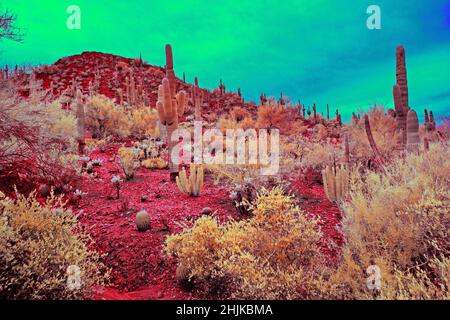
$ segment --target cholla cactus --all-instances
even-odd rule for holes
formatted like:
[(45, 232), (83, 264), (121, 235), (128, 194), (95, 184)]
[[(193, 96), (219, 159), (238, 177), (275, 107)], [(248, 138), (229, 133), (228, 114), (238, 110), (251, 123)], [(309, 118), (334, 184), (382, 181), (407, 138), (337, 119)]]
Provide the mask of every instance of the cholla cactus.
[(121, 180), (120, 176), (113, 176), (111, 180), (111, 182), (116, 189), (116, 198), (119, 199), (120, 197), (120, 190), (122, 179)]
[(202, 165), (197, 165), (192, 163), (190, 166), (190, 175), (188, 179), (185, 168), (184, 167), (176, 179), (176, 182), (179, 190), (192, 196), (199, 196), (203, 186), (203, 182), (204, 174)]
[(171, 181), (175, 181), (175, 179), (178, 174), (178, 166), (173, 162), (172, 155), (172, 151), (174, 147), (179, 141), (172, 141), (171, 137), (173, 132), (178, 128), (178, 117), (183, 115), (186, 104), (186, 93), (183, 91), (176, 93), (176, 80), (173, 68), (173, 59), (171, 45), (166, 45), (166, 75), (158, 89), (158, 97), (157, 106), (159, 118), (161, 123), (167, 127), (167, 135), (169, 150), (169, 161), (170, 177)]
[(349, 174), (346, 166), (340, 166), (336, 167), (335, 173), (332, 168), (333, 167), (327, 166), (323, 171), (322, 169), (322, 174), (325, 192), (327, 197), (330, 201), (338, 202), (344, 200), (348, 193), (348, 188)]

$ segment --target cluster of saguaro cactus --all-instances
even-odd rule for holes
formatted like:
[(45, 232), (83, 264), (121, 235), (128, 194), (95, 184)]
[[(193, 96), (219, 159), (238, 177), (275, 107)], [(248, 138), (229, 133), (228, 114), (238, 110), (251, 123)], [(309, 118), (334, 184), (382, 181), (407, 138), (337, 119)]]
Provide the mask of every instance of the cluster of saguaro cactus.
[(199, 196), (203, 186), (204, 171), (202, 165), (198, 165), (191, 162), (190, 169), (190, 175), (188, 179), (186, 171), (184, 167), (176, 178), (176, 182), (179, 190), (192, 196)]
[(176, 80), (173, 68), (173, 56), (171, 47), (168, 43), (165, 48), (166, 52), (166, 75), (158, 89), (158, 95), (157, 108), (160, 121), (162, 125), (166, 126), (169, 150), (169, 161), (170, 177), (171, 181), (175, 181), (175, 179), (178, 174), (178, 167), (174, 162), (172, 158), (172, 152), (174, 147), (179, 141), (171, 141), (172, 134), (178, 127), (178, 117), (183, 115), (187, 100), (185, 91), (176, 92)]
[(360, 115), (358, 114), (357, 116), (353, 111), (352, 114), (352, 122), (354, 125), (358, 124), (360, 119)]
[(397, 125), (397, 130), (399, 133), (399, 139), (398, 144), (400, 149), (404, 149), (406, 145), (407, 139), (406, 127), (407, 115), (410, 108), (409, 106), (408, 95), (407, 75), (405, 57), (405, 50), (402, 46), (398, 46), (396, 50), (396, 83), (393, 88), (393, 95), (394, 99), (395, 113)]
[(198, 80), (196, 76), (194, 80), (194, 85), (193, 85), (191, 90), (192, 90), (191, 94), (194, 106), (194, 110), (195, 120), (197, 121), (201, 121), (202, 117), (201, 113), (201, 109), (203, 102), (203, 91), (199, 88), (198, 84)]
[(415, 111), (411, 109), (411, 110), (408, 111), (407, 118), (407, 142), (406, 147), (408, 152), (411, 152), (418, 153), (419, 149), (420, 142), (419, 131), (419, 124), (417, 115)]
[(263, 105), (267, 103), (267, 98), (265, 93), (261, 93), (260, 98), (260, 104)]
[(77, 132), (78, 150), (79, 154), (83, 154), (84, 153), (85, 141), (85, 113), (83, 101), (82, 93), (80, 89), (79, 88), (76, 92), (75, 101), (76, 108), (77, 128)]
[(322, 176), (324, 185), (324, 189), (328, 199), (335, 202), (344, 201), (348, 193), (349, 179), (349, 175), (348, 170), (346, 166), (341, 165), (336, 167), (334, 171), (331, 166), (327, 166), (322, 172)]
[(328, 121), (330, 119), (329, 114), (329, 105), (327, 102), (327, 107), (326, 111), (327, 119)]

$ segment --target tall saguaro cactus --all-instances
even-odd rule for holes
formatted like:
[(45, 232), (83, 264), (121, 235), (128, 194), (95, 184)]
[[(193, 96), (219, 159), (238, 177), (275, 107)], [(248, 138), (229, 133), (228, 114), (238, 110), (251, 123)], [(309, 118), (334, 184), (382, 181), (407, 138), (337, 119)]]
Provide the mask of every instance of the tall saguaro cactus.
[(398, 46), (396, 50), (396, 83), (393, 88), (393, 95), (394, 99), (395, 111), (397, 122), (397, 130), (400, 134), (400, 137), (398, 143), (401, 149), (404, 149), (406, 145), (407, 136), (406, 129), (406, 120), (409, 109), (408, 89), (407, 80), (407, 75), (405, 57), (405, 50), (402, 46)]
[(398, 46), (396, 49), (396, 82), (400, 89), (401, 93), (401, 98), (403, 106), (408, 109), (406, 112), (409, 111), (408, 87), (407, 80), (407, 75), (405, 54), (405, 50), (403, 46)]
[(80, 89), (79, 88), (76, 92), (75, 100), (76, 108), (77, 128), (77, 132), (78, 138), (77, 136), (78, 144), (78, 150), (79, 154), (83, 154), (84, 152), (85, 140), (85, 114), (84, 105), (82, 99), (82, 93)]
[(201, 121), (202, 116), (201, 115), (201, 108), (203, 101), (203, 93), (200, 89), (198, 85), (198, 80), (196, 76), (194, 80), (194, 84), (192, 87), (192, 97), (194, 106), (194, 110), (195, 120), (197, 121)]
[(171, 45), (167, 44), (166, 47), (166, 75), (158, 89), (158, 95), (157, 108), (160, 121), (167, 129), (167, 135), (169, 151), (169, 158), (170, 180), (175, 181), (178, 174), (178, 167), (174, 162), (172, 158), (172, 152), (174, 147), (179, 141), (172, 141), (172, 134), (178, 127), (178, 117), (183, 115), (186, 104), (186, 95), (185, 91), (176, 92), (176, 79), (173, 67), (173, 58)]

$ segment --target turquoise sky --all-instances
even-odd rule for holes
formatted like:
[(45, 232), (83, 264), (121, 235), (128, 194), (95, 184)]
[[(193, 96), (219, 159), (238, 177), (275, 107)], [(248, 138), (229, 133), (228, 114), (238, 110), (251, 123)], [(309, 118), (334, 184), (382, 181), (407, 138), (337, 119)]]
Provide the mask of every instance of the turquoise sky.
[[(214, 88), (222, 78), (228, 89), (235, 90), (240, 86), (245, 99), (258, 101), (261, 92), (278, 97), (281, 91), (293, 99), (308, 104), (316, 103), (321, 112), (328, 102), (333, 110), (337, 106), (348, 120), (351, 111), (370, 106), (375, 102), (392, 107), (392, 87), (395, 81), (395, 47), (402, 43), (406, 48), (411, 107), (421, 116), (425, 107), (433, 109), (437, 116), (449, 115), (450, 104), (450, 0), (384, 1), (289, 0), (279, 1), (215, 1), (93, 0), (2, 0), (0, 6), (17, 12), (19, 24), (26, 34), (24, 44), (19, 44), (4, 40), (0, 42), (0, 64), (49, 64), (64, 56), (90, 51), (99, 51), (137, 58), (141, 52), (145, 60), (152, 64), (164, 65), (164, 44), (171, 43), (174, 51), (175, 67), (178, 77), (185, 71), (189, 82), (196, 74), (202, 87)], [(373, 3), (381, 8), (381, 30), (367, 30), (367, 7)], [(81, 30), (69, 30), (66, 26), (68, 5), (78, 5), (81, 9)]]

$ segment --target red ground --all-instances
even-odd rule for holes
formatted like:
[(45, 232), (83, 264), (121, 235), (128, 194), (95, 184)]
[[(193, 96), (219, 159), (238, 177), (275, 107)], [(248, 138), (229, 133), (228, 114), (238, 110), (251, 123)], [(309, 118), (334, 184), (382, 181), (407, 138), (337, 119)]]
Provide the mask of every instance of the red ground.
[[(83, 211), (79, 220), (95, 241), (95, 246), (100, 252), (105, 253), (106, 264), (112, 269), (111, 286), (102, 290), (95, 299), (192, 299), (201, 298), (199, 294), (181, 291), (175, 280), (176, 261), (162, 253), (164, 240), (168, 234), (178, 232), (182, 229), (177, 223), (182, 221), (193, 220), (200, 215), (202, 208), (209, 207), (216, 212), (220, 222), (238, 216), (226, 190), (214, 184), (207, 177), (201, 197), (193, 198), (181, 193), (175, 184), (168, 181), (169, 174), (167, 170), (152, 170), (140, 168), (132, 181), (124, 181), (121, 185), (121, 196), (119, 200), (110, 198), (116, 194), (110, 181), (112, 176), (121, 174), (118, 165), (109, 161), (120, 145), (116, 144), (107, 148), (104, 152), (97, 150), (90, 155), (91, 159), (103, 159), (103, 164), (95, 169), (99, 176), (95, 179), (83, 178), (82, 191), (88, 193), (80, 202), (75, 212)], [(324, 235), (323, 248), (333, 261), (337, 249), (332, 243), (341, 244), (343, 238), (336, 228), (340, 221), (340, 213), (337, 207), (327, 201), (322, 187), (316, 183), (298, 179), (292, 182), (293, 189), (301, 200), (300, 204), (305, 210), (321, 217)], [(152, 229), (145, 232), (138, 232), (134, 221), (135, 213), (142, 209), (147, 210), (151, 215)], [(147, 196), (146, 202), (141, 202), (141, 196)]]

